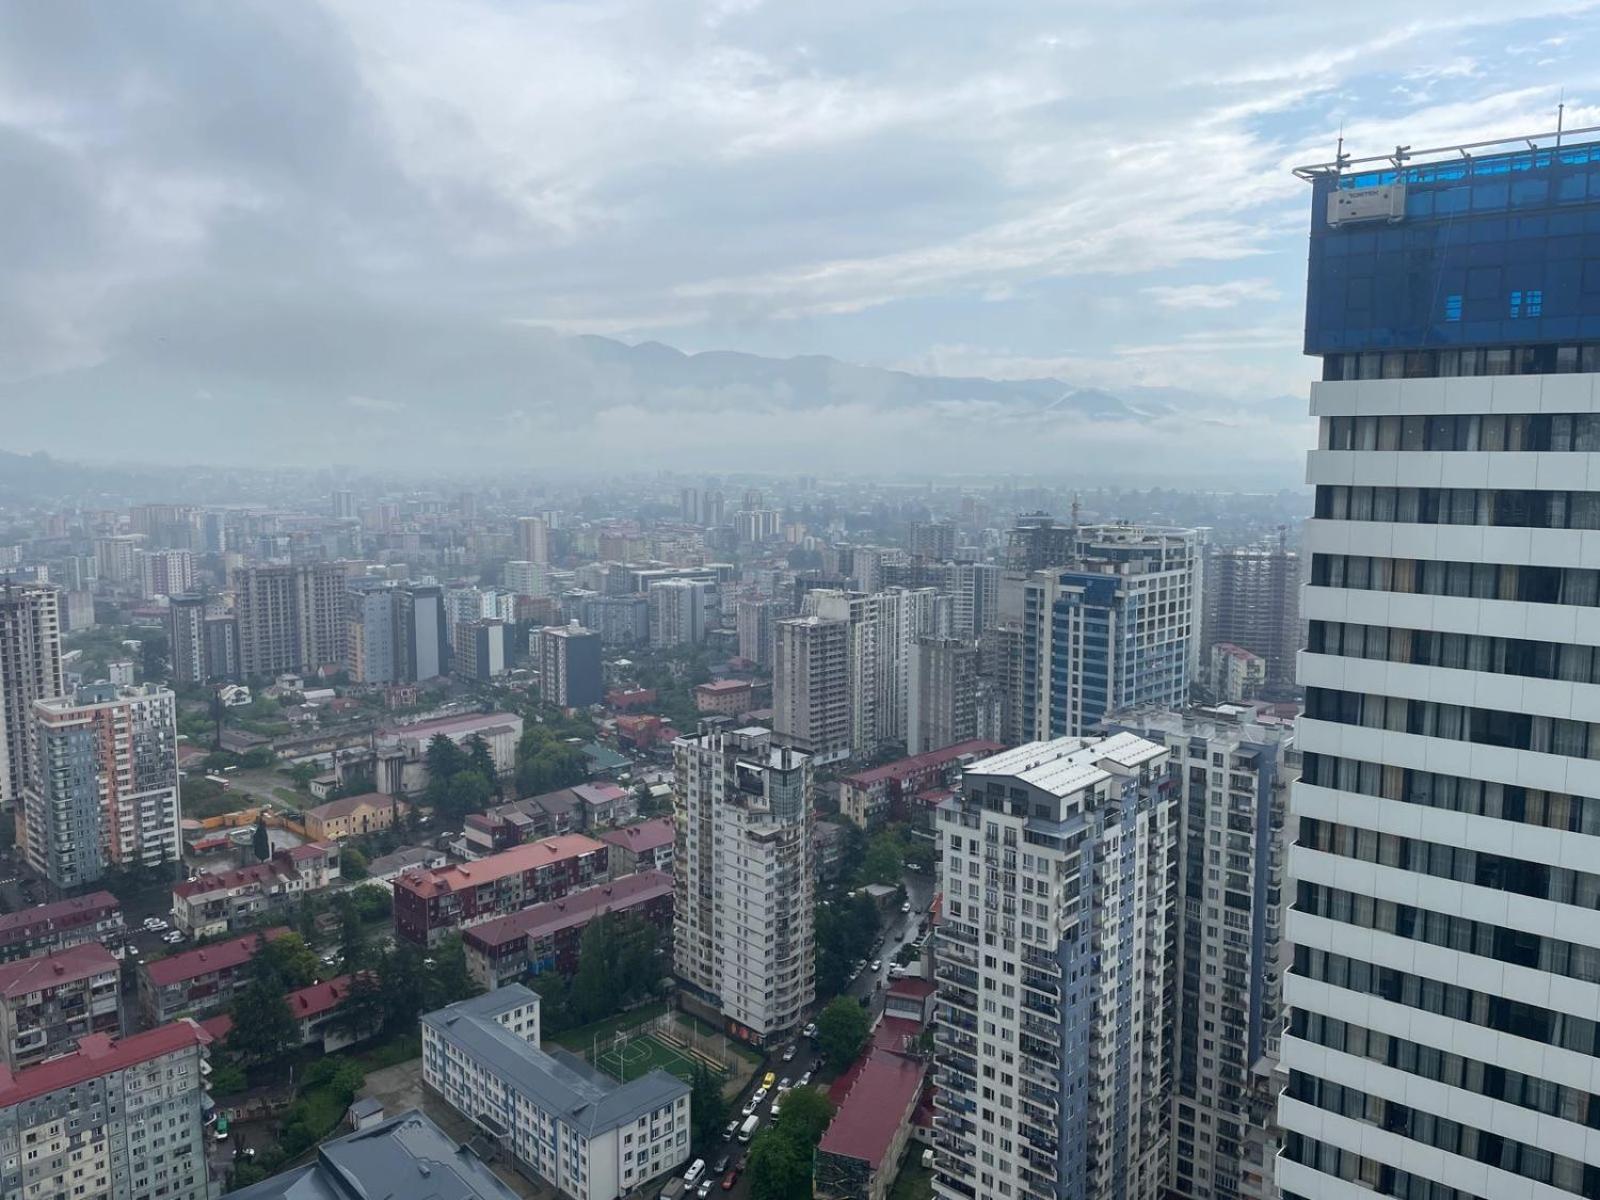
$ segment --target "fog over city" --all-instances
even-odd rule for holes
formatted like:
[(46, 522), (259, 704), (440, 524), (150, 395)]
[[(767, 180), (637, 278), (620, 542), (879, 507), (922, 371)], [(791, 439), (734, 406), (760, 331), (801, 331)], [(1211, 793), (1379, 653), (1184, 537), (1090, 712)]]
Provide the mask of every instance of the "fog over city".
[(79, 461), (566, 471), (636, 468), (1039, 472), (1113, 484), (1296, 486), (1308, 433), (1301, 338), (1306, 194), (1288, 167), (1331, 157), (1339, 130), (1360, 154), (1550, 128), (1562, 83), (1570, 127), (1600, 120), (1588, 97), (1600, 28), (1592, 4), (1422, 1), (1395, 13), (1375, 0), (1332, 6), (1050, 4), (632, 3), (386, 5), (331, 3), (12, 4), (0, 16), (0, 450)]

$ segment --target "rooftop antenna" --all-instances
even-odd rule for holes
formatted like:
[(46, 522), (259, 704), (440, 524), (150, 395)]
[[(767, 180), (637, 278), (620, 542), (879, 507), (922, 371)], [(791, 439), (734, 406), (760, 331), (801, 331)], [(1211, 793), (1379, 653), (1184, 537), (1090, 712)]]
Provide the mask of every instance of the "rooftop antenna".
[(1555, 147), (1560, 150), (1564, 119), (1564, 86), (1560, 92), (1560, 96), (1558, 104), (1558, 115)]
[(1076, 538), (1079, 527), (1080, 509), (1080, 500), (1079, 493), (1075, 492), (1071, 507), (1071, 524), (1074, 538)]

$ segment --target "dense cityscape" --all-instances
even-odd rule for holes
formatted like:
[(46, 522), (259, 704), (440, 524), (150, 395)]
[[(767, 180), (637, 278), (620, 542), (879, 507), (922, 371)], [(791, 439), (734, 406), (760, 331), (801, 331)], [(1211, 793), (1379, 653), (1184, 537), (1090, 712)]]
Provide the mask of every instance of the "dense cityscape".
[[(186, 468), (182, 421), (163, 429), (172, 458), (85, 452), (106, 430), (44, 444), (0, 437), (0, 1196), (22, 1200), (1197, 1200), (1559, 1200), (1600, 1194), (1600, 616), (1600, 358), (1600, 131), (1562, 97), (1551, 129), (1448, 140), (1386, 149), (1337, 138), (1328, 161), (1280, 165), (1293, 187), (1309, 397), (1300, 459), (1273, 460), (1290, 417), (1196, 416), (1187, 453), (1183, 393), (1166, 382), (1122, 391), (716, 352), (574, 335), (542, 387), (626, 400), (603, 459), (548, 407), (516, 411), (545, 456), (517, 467), (510, 424), (491, 429), (463, 399), (458, 424), (507, 445), (503, 456), (427, 432), (411, 401), (347, 395), (361, 444), (346, 467), (250, 446), (273, 403), (246, 402), (226, 458)], [(763, 452), (690, 454), (672, 441), (671, 413), (693, 384), (747, 405)], [(1274, 292), (1266, 276), (1206, 296), (1176, 282), (1143, 288), (1158, 307), (1226, 308)], [(859, 427), (854, 386), (927, 410), (929, 426)], [(930, 461), (928, 440), (965, 420), (969, 470)], [(756, 396), (767, 385), (840, 401), (786, 410)], [(202, 386), (186, 402), (216, 407), (211, 437), (228, 435), (228, 407)], [(851, 447), (800, 469), (820, 431)], [(414, 444), (440, 437), (437, 466), (413, 470)], [(790, 447), (769, 432), (806, 413)], [(279, 422), (317, 425), (311, 401)]]

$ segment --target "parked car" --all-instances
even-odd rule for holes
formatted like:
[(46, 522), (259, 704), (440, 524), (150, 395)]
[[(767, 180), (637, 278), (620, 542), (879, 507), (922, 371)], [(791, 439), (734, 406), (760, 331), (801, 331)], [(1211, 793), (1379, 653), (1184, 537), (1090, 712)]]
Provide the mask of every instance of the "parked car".
[(712, 1190), (714, 1182), (714, 1177), (708, 1175), (700, 1184), (695, 1194), (701, 1200), (705, 1200), (710, 1194)]
[(812, 1072), (808, 1070), (799, 1077), (796, 1086), (801, 1087), (809, 1086), (812, 1076)]
[(789, 1077), (783, 1077), (778, 1083), (777, 1088), (780, 1094), (792, 1089), (792, 1084)]
[(909, 914), (911, 911), (911, 905), (909, 901), (906, 901), (901, 903), (900, 910), (902, 914)]
[(802, 1032), (805, 1037), (810, 1038), (815, 1038), (818, 1032), (818, 1028), (815, 1022), (811, 1022), (806, 1025)]
[(880, 959), (873, 959), (870, 964), (870, 969), (874, 974), (882, 970), (882, 963)]
[(740, 1166), (735, 1166), (723, 1179), (721, 1185), (722, 1190), (727, 1191), (732, 1190), (741, 1174), (741, 1170)]
[(775, 1072), (767, 1071), (762, 1079), (761, 1086), (763, 1090), (770, 1089), (777, 1079)]
[(726, 1127), (724, 1135), (725, 1139), (732, 1139), (736, 1134), (739, 1128), (740, 1122), (736, 1119), (729, 1122)]
[(725, 1154), (718, 1158), (711, 1168), (711, 1174), (720, 1176), (727, 1170), (731, 1160), (729, 1155)]
[(797, 1053), (797, 1047), (794, 1043), (790, 1043), (785, 1049), (782, 1055), (782, 1061), (787, 1063), (793, 1060)]

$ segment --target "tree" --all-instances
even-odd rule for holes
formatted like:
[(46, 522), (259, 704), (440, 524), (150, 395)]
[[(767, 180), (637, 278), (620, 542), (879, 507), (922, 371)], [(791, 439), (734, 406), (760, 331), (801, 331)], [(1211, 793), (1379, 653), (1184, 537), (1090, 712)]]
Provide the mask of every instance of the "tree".
[(485, 740), (480, 734), (474, 733), (467, 739), (465, 748), (467, 760), (466, 769), (480, 775), (493, 784), (499, 776), (490, 748)]
[(578, 968), (572, 979), (569, 994), (569, 1003), (574, 1019), (581, 1024), (596, 1020), (612, 1012), (617, 999), (612, 989), (612, 960), (615, 950), (610, 924), (604, 915), (590, 921), (584, 929), (580, 944)]
[(449, 781), (466, 766), (466, 757), (458, 746), (445, 734), (439, 733), (430, 740), (425, 751), (425, 760), (430, 781), (437, 780)]
[(458, 820), (470, 813), (482, 812), (488, 806), (493, 794), (493, 788), (489, 780), (473, 771), (464, 771), (450, 779), (446, 796), (445, 810), (453, 821)]
[(430, 952), (431, 964), (424, 962), (425, 971), (423, 995), (425, 1008), (430, 1011), (476, 995), (482, 990), (473, 979), (467, 967), (463, 942), (458, 934), (443, 938)]
[(271, 857), (271, 843), (270, 834), (265, 819), (265, 812), (259, 814), (252, 838), (252, 849), (257, 862), (264, 862)]
[(290, 933), (271, 940), (263, 939), (252, 965), (259, 965), (270, 971), (286, 991), (310, 985), (319, 972), (319, 962), (316, 954), (298, 934)]
[(392, 912), (392, 896), (384, 887), (370, 883), (351, 889), (347, 894), (363, 922), (371, 922), (389, 917)]
[(886, 829), (873, 836), (868, 843), (860, 873), (860, 881), (864, 884), (880, 884), (892, 886), (900, 881), (904, 870), (905, 855), (898, 830)]
[(348, 892), (339, 897), (340, 925), (340, 951), (343, 967), (346, 972), (357, 971), (366, 965), (369, 956), (365, 929), (353, 896)]
[(721, 1133), (728, 1116), (728, 1107), (723, 1095), (720, 1083), (703, 1064), (697, 1062), (691, 1080), (690, 1110), (693, 1124), (693, 1141), (698, 1146), (706, 1146), (712, 1143)]
[(866, 1012), (856, 1000), (848, 996), (836, 996), (826, 1007), (817, 1020), (819, 1049), (833, 1070), (841, 1070), (856, 1058), (867, 1039), (870, 1029), (869, 1019)]
[(231, 1010), (233, 1025), (228, 1037), (228, 1045), (244, 1062), (261, 1063), (275, 1059), (299, 1043), (299, 1027), (290, 1010), (285, 995), (285, 981), (267, 955), (266, 949), (270, 944), (262, 937), (256, 956), (251, 962), (249, 983), (236, 997)]
[(834, 1116), (834, 1106), (822, 1091), (814, 1087), (803, 1087), (790, 1090), (783, 1098), (781, 1112), (776, 1125), (780, 1132), (797, 1139), (809, 1148), (815, 1146)]
[(807, 1200), (812, 1191), (811, 1166), (808, 1154), (796, 1139), (786, 1136), (774, 1127), (769, 1127), (756, 1138), (749, 1155), (747, 1165), (751, 1200)]
[(348, 846), (341, 853), (341, 873), (343, 877), (352, 880), (366, 879), (368, 872), (368, 858), (358, 847)]
[(378, 1031), (385, 1023), (386, 1005), (383, 985), (377, 972), (370, 970), (356, 971), (351, 983), (350, 990), (333, 1019), (336, 1026), (351, 1037), (359, 1040)]

